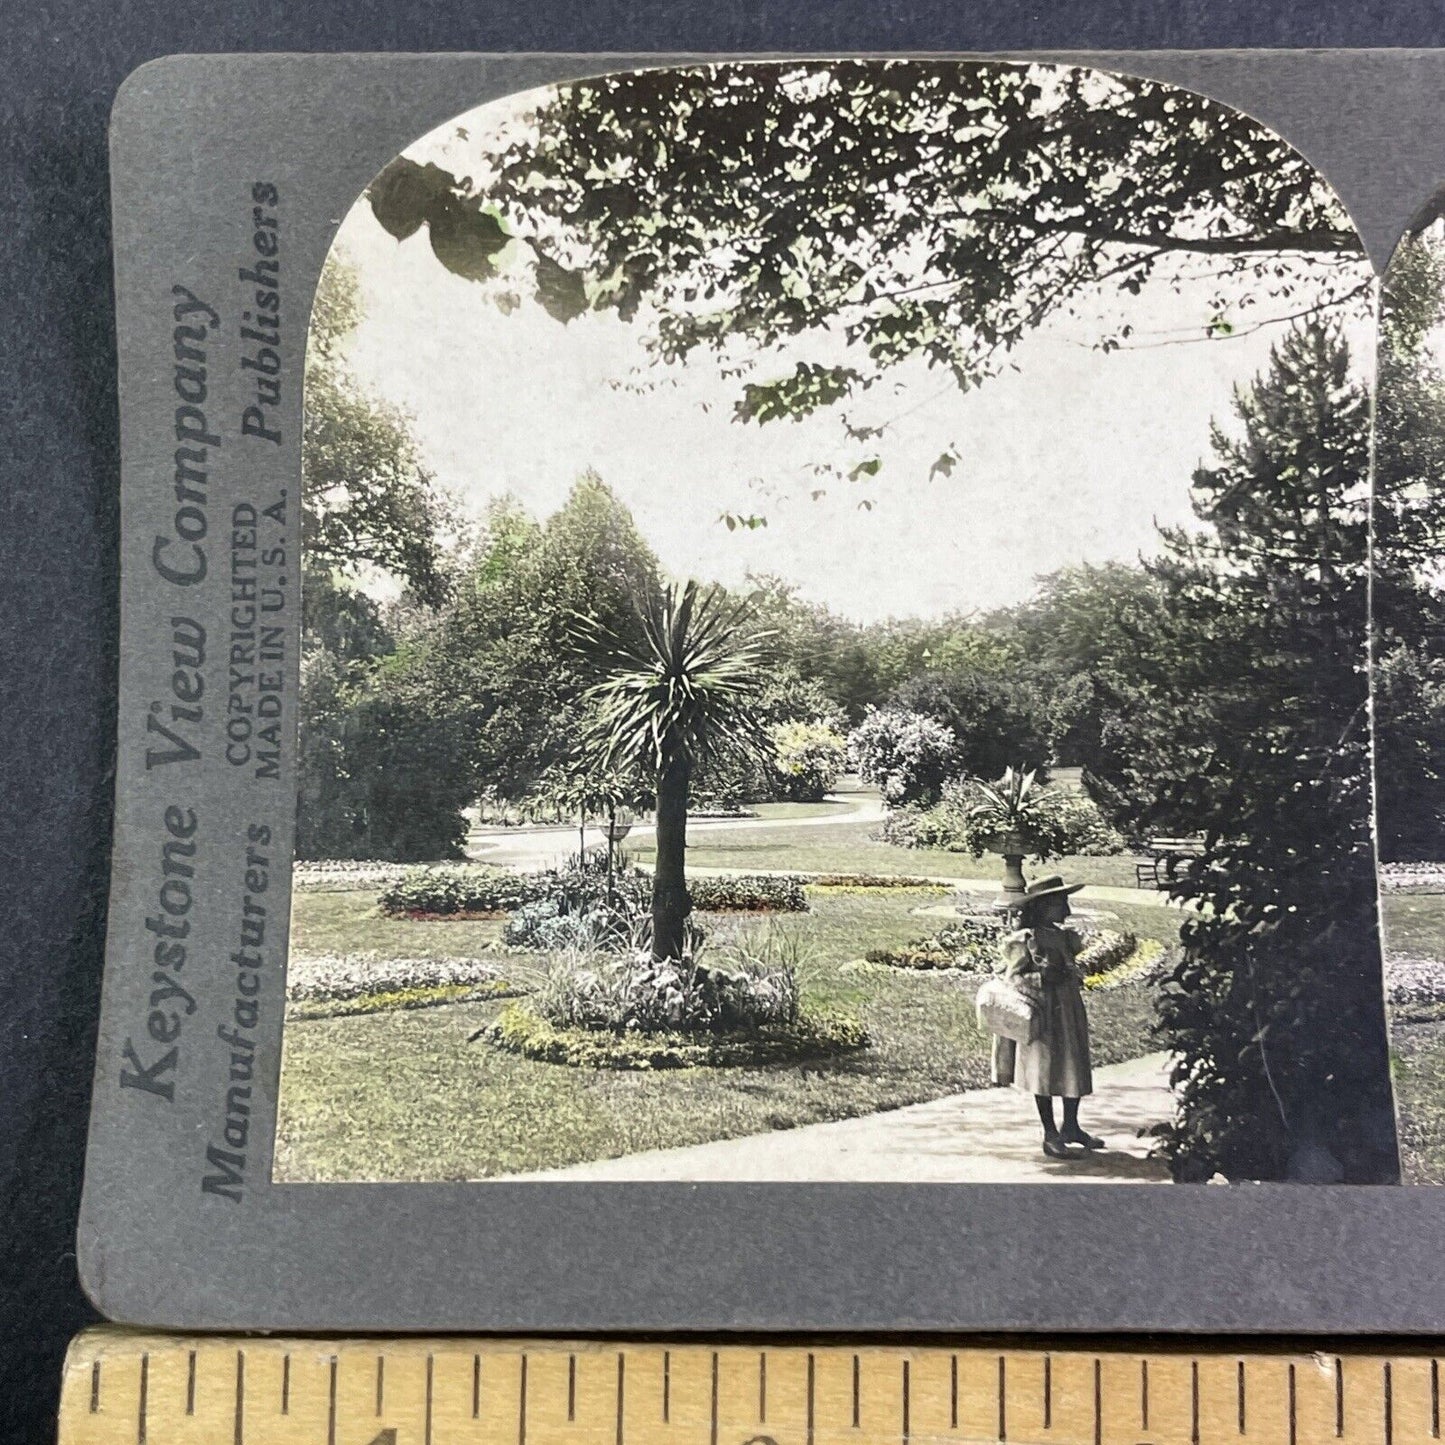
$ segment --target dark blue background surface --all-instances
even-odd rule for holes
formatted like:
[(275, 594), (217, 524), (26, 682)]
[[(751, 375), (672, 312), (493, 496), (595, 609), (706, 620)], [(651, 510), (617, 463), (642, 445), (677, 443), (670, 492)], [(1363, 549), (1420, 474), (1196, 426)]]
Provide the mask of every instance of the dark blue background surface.
[(143, 61), (165, 53), (243, 50), (688, 50), (699, 51), (1402, 46), (1445, 45), (1445, 3), (1309, 3), (1065, 0), (1041, 4), (850, 1), (815, 5), (679, 0), (443, 4), (366, 0), (337, 5), (235, 0), (229, 4), (82, 0), (16, 1), (0, 8), (0, 584), (0, 1080), (0, 1442), (50, 1440), (61, 1356), (71, 1334), (92, 1317), (75, 1283), (74, 1244), (103, 940), (114, 718), (117, 455), (106, 160), (107, 111), (120, 80)]

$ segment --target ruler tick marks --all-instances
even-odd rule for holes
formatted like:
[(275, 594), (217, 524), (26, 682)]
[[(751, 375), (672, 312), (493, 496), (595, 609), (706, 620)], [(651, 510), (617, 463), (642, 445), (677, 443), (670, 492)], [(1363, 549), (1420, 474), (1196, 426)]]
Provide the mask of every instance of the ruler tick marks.
[(1006, 1396), (1006, 1358), (1001, 1354), (997, 1360), (997, 1404), (998, 1416), (997, 1439), (1001, 1441), (1007, 1441)]
[(526, 1435), (527, 1421), (526, 1417), (528, 1358), (524, 1352), (520, 1360), (519, 1404), (518, 1423), (518, 1445), (526, 1445)]
[(1383, 1409), (1384, 1445), (1393, 1445), (1393, 1384), (1391, 1363), (1387, 1360), (1383, 1366)]
[(1200, 1445), (1200, 1399), (1199, 1366), (1197, 1360), (1191, 1362), (1191, 1445)]
[(815, 1355), (810, 1351), (807, 1356), (806, 1391), (806, 1437), (807, 1445), (814, 1445), (815, 1433)]
[(670, 1422), (670, 1351), (664, 1351), (663, 1362), (662, 1416), (664, 1423)]
[(384, 1404), (384, 1379), (385, 1357), (378, 1355), (376, 1365), (375, 1406), (375, 1414), (378, 1418), (383, 1414)]
[(432, 1445), (433, 1433), (434, 1364), (434, 1356), (429, 1353), (426, 1360), (424, 1445)]
[(1246, 1433), (1246, 1388), (1245, 1365), (1241, 1359), (1237, 1364), (1237, 1416), (1238, 1432), (1241, 1436)]
[(141, 1357), (137, 1427), (137, 1445), (147, 1445), (148, 1421), (148, 1398), (149, 1354), (144, 1352)]
[(1051, 1356), (1045, 1355), (1043, 1366), (1043, 1424), (1045, 1429), (1050, 1429), (1052, 1425), (1052, 1385)]
[(902, 1437), (904, 1445), (908, 1445), (911, 1432), (911, 1374), (910, 1363), (906, 1358), (902, 1363)]
[(244, 1433), (245, 1367), (244, 1351), (238, 1350), (236, 1360), (236, 1380), (235, 1413), (233, 1439), (234, 1445), (243, 1445)]
[(1430, 1375), (1431, 1391), (1431, 1432), (1432, 1438), (1440, 1438), (1440, 1390), (1439, 1367), (1438, 1359), (1432, 1359)]
[(289, 1352), (283, 1356), (281, 1390), (281, 1412), (283, 1416), (289, 1414), (290, 1379), (290, 1356)]
[(472, 1396), (472, 1419), (478, 1419), (480, 1411), (481, 1381), (481, 1357), (478, 1353), (473, 1355)]
[(758, 1415), (759, 1423), (766, 1423), (767, 1369), (767, 1357), (765, 1352), (759, 1354), (759, 1386)]
[(1141, 1378), (1140, 1410), (1141, 1418), (1141, 1427), (1146, 1433), (1149, 1428), (1149, 1393), (1148, 1360), (1140, 1360)]
[(956, 1430), (958, 1426), (958, 1357), (954, 1353), (950, 1358), (950, 1428)]
[(575, 1421), (576, 1358), (574, 1354), (569, 1354), (568, 1361), (568, 1379), (567, 1418), (570, 1423)]
[(711, 1356), (710, 1428), (710, 1439), (711, 1445), (718, 1445), (719, 1382), (719, 1355), (714, 1351)]
[(615, 1439), (617, 1445), (623, 1445), (624, 1435), (625, 1403), (625, 1355), (619, 1351), (617, 1359), (616, 1420)]
[(193, 1416), (195, 1403), (196, 1361), (196, 1351), (191, 1349), (188, 1353), (188, 1367), (186, 1409), (187, 1416)]
[(1287, 1397), (1289, 1445), (1297, 1445), (1297, 1411), (1296, 1368), (1292, 1362), (1288, 1367), (1288, 1386)]
[(1340, 1438), (1344, 1435), (1345, 1415), (1344, 1388), (1342, 1362), (1339, 1357), (1335, 1357), (1334, 1362), (1335, 1422), (1335, 1435)]
[(100, 1398), (101, 1360), (97, 1358), (92, 1362), (91, 1376), (90, 1412), (95, 1413), (99, 1411)]
[[(856, 1429), (860, 1427), (861, 1409), (861, 1398), (860, 1357), (855, 1354), (852, 1360), (852, 1427)], [(810, 1374), (811, 1372), (811, 1356), (810, 1358)]]
[(1102, 1367), (1100, 1358), (1095, 1357), (1093, 1367), (1094, 1399), (1094, 1445), (1102, 1445)]
[(337, 1357), (333, 1355), (329, 1362), (329, 1392), (327, 1445), (335, 1445), (336, 1435), (337, 1409), (337, 1372), (338, 1364)]

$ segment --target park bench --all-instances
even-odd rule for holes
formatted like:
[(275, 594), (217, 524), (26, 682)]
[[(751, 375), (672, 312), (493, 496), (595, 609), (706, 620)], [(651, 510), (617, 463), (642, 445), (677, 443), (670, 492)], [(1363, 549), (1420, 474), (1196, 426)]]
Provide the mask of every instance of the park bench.
[(1169, 887), (1176, 879), (1180, 863), (1200, 857), (1203, 850), (1203, 839), (1198, 837), (1171, 837), (1155, 836), (1146, 840), (1144, 847), (1148, 857), (1135, 861), (1136, 881), (1139, 888), (1161, 889)]

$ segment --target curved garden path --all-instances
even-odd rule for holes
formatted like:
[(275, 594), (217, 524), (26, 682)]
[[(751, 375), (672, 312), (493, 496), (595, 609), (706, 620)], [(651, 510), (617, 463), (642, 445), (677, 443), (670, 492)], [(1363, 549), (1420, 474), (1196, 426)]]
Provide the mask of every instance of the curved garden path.
[(889, 1111), (682, 1148), (665, 1149), (512, 1177), (533, 1179), (665, 1181), (1024, 1183), (1053, 1182), (1166, 1183), (1169, 1176), (1162, 1161), (1150, 1158), (1150, 1129), (1172, 1118), (1174, 1107), (1167, 1080), (1168, 1055), (1156, 1053), (1094, 1070), (1095, 1093), (1084, 1102), (1082, 1123), (1107, 1140), (1108, 1149), (1056, 1161), (1042, 1155), (1033, 1101), (1008, 1088), (979, 1089)]
[[(497, 828), (472, 832), (468, 842), (469, 855), (477, 860), (525, 870), (545, 867), (578, 849), (577, 829), (571, 826), (525, 829)], [(886, 811), (878, 794), (859, 790), (828, 794), (824, 801), (837, 805), (836, 811), (808, 817), (729, 818), (724, 819), (690, 818), (689, 835), (730, 831), (834, 826), (883, 821)], [(1170, 906), (1169, 896), (1156, 890), (1091, 884), (1086, 889), (1088, 901)], [(912, 875), (961, 891), (997, 894), (999, 886), (997, 877), (973, 878), (918, 874)], [(729, 876), (756, 870), (708, 867), (689, 863), (689, 871), (699, 876)], [(634, 824), (628, 841), (652, 839), (653, 824), (645, 822)], [(587, 846), (601, 846), (605, 840), (601, 830), (589, 828), (586, 833)], [(768, 868), (768, 872), (807, 879), (808, 871)], [(933, 910), (918, 910), (952, 917), (953, 907), (944, 904)]]
[[(468, 841), (470, 855), (480, 860), (521, 868), (542, 866), (555, 860), (559, 855), (577, 852), (579, 831), (574, 825), (528, 829), (502, 828), (474, 831)], [(829, 793), (823, 801), (837, 805), (836, 810), (819, 815), (802, 817), (690, 818), (687, 826), (690, 835), (731, 830), (831, 826), (881, 821), (886, 813), (881, 799), (875, 794), (863, 792)], [(629, 842), (652, 838), (655, 830), (651, 822), (636, 822), (628, 836)], [(586, 829), (586, 846), (601, 846), (606, 839), (601, 828)]]

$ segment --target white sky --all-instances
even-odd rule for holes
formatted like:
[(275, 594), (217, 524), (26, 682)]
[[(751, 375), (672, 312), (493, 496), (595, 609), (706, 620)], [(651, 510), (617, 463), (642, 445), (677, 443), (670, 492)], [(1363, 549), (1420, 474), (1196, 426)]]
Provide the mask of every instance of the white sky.
[[(1224, 341), (1156, 345), (1104, 355), (1089, 348), (1098, 327), (1062, 318), (1036, 331), (1014, 353), (1012, 370), (965, 396), (922, 367), (900, 367), (853, 412), (860, 421), (908, 413), (879, 443), (846, 445), (834, 412), (761, 426), (731, 420), (741, 380), (719, 377), (714, 357), (697, 352), (682, 366), (648, 367), (640, 325), (591, 312), (562, 327), (530, 300), (504, 316), (484, 288), (454, 276), (434, 259), (424, 230), (400, 244), (382, 230), (363, 199), (349, 213), (336, 241), (358, 269), (365, 317), (349, 344), (349, 359), (366, 386), (412, 413), (422, 454), (441, 482), (479, 513), (489, 498), (509, 490), (539, 517), (557, 509), (580, 472), (593, 467), (625, 503), (668, 572), (736, 584), (750, 571), (776, 573), (796, 583), (802, 595), (859, 620), (993, 608), (1023, 600), (1037, 576), (1072, 563), (1132, 559), (1156, 549), (1155, 524), (1188, 523), (1188, 478), (1208, 450), (1209, 419), (1228, 419), (1232, 387), (1261, 370), (1282, 326)], [(1140, 342), (1202, 332), (1210, 314), (1206, 284), (1177, 296), (1161, 282), (1134, 298), (1109, 299), (1110, 315), (1127, 313)], [(476, 148), (500, 114), (515, 125), (513, 102), (460, 116), (408, 151), (415, 158), (455, 163), (459, 121)], [(872, 450), (884, 459), (879, 476), (864, 483), (819, 482), (807, 468), (821, 459), (851, 465)], [(803, 337), (755, 379), (781, 377), (799, 360), (832, 362), (843, 358), (836, 342)], [(951, 442), (963, 458), (950, 477), (928, 481), (929, 466)], [(767, 528), (729, 532), (719, 518), (722, 512), (766, 514)], [(1363, 326), (1354, 340), (1357, 365), (1373, 367), (1370, 334)], [(616, 385), (638, 379), (638, 369), (662, 384), (641, 391)], [(814, 502), (808, 492), (824, 484), (829, 495)]]

